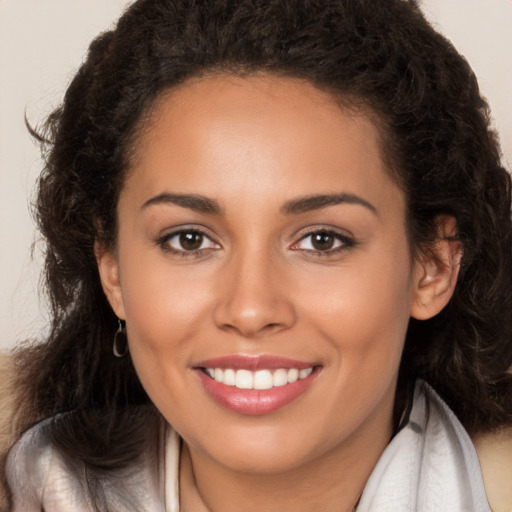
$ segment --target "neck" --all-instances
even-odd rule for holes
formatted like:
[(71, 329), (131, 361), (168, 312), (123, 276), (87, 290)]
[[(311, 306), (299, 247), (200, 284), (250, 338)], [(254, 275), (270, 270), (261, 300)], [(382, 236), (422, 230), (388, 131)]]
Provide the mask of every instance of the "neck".
[(388, 443), (392, 432), (391, 410), (386, 421), (387, 428), (382, 428), (382, 422), (378, 431), (370, 425), (361, 429), (337, 446), (309, 461), (303, 463), (298, 466), (279, 473), (252, 473), (236, 471), (218, 463), (207, 456), (184, 443), (180, 463), (180, 489), (181, 511), (186, 512), (259, 512), (263, 510), (270, 512), (289, 510), (296, 512), (319, 510), (327, 512), (352, 512), (355, 508), (370, 474)]

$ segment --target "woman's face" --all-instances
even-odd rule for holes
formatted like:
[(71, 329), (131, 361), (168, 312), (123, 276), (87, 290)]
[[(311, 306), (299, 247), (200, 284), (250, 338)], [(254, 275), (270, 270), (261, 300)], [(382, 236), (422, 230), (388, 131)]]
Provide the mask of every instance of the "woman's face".
[(388, 442), (397, 374), (409, 317), (420, 306), (425, 268), (411, 259), (406, 230), (404, 194), (391, 179), (383, 163), (378, 130), (368, 117), (340, 108), (328, 94), (301, 80), (263, 76), (244, 78), (219, 76), (190, 81), (160, 99), (139, 139), (129, 175), (118, 201), (119, 234), (116, 254), (101, 252), (99, 262), (104, 288), (117, 315), (126, 320), (130, 352), (142, 384), (158, 409), (197, 454), (231, 469), (262, 472), (282, 471), (346, 450), (356, 442), (365, 447)]

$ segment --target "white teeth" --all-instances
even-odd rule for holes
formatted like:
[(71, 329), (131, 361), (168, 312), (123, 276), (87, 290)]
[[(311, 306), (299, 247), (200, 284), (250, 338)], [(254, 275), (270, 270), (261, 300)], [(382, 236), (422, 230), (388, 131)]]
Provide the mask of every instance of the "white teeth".
[(240, 389), (253, 389), (253, 381), (254, 381), (252, 372), (248, 370), (238, 370), (236, 373), (235, 386)]
[(234, 370), (232, 369), (226, 369), (224, 372), (223, 380), (222, 382), (226, 385), (231, 386), (235, 386), (236, 384), (236, 375)]
[(297, 369), (289, 369), (288, 372), (287, 379), (288, 377), (288, 382), (292, 383), (298, 380), (299, 376), (299, 370)]
[(299, 372), (299, 379), (301, 379), (305, 378), (311, 374), (312, 372), (312, 368), (308, 368), (306, 369), (301, 369)]
[(254, 373), (254, 389), (258, 389), (262, 390), (265, 389), (269, 389), (273, 387), (273, 380), (271, 372), (268, 370), (261, 370)]
[(276, 370), (273, 376), (273, 385), (277, 387), (282, 386), (288, 383), (287, 377), (288, 373), (287, 370), (283, 369), (279, 369), (277, 370)]
[(286, 385), (307, 377), (313, 372), (313, 367), (299, 370), (295, 368), (287, 369), (278, 369), (273, 371), (268, 369), (253, 371), (242, 369), (236, 370), (232, 369), (210, 368), (205, 368), (205, 372), (214, 380), (229, 386), (235, 386), (240, 389), (248, 389), (263, 390)]

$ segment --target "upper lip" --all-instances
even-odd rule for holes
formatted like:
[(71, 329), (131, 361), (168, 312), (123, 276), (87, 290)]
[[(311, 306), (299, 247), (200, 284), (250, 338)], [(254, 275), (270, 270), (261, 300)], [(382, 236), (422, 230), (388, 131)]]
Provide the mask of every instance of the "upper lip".
[(306, 362), (285, 357), (268, 355), (255, 356), (245, 355), (228, 355), (201, 361), (192, 366), (199, 368), (244, 369), (250, 370), (269, 369), (291, 369), (289, 368), (306, 369), (318, 365), (312, 362)]

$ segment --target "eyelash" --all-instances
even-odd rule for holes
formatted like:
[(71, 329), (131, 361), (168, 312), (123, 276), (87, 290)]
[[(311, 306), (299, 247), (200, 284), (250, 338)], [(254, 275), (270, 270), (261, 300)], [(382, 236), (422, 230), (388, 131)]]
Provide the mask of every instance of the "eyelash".
[[(197, 258), (205, 254), (205, 251), (214, 250), (218, 249), (212, 245), (219, 245), (210, 236), (200, 229), (194, 228), (188, 229), (181, 229), (159, 237), (156, 242), (165, 252), (182, 257), (186, 257)], [(291, 250), (298, 251), (302, 250), (307, 253), (322, 257), (331, 256), (345, 251), (356, 245), (356, 242), (348, 236), (339, 233), (331, 229), (316, 229), (302, 235), (296, 243), (292, 243)], [(202, 244), (206, 240), (210, 241), (211, 247), (199, 248), (194, 250), (176, 249), (171, 246), (169, 241), (184, 234), (188, 234), (199, 235), (203, 237)], [(316, 235), (323, 235), (333, 237), (340, 245), (332, 249), (322, 250), (296, 248), (300, 243)]]
[(318, 229), (306, 233), (301, 236), (300, 239), (291, 246), (291, 250), (302, 250), (295, 248), (298, 244), (315, 235), (326, 235), (335, 239), (335, 243), (340, 242), (339, 246), (332, 249), (324, 250), (306, 249), (305, 252), (321, 257), (328, 257), (348, 250), (356, 245), (355, 240), (347, 235), (343, 235), (338, 232), (331, 229), (327, 229)]
[(165, 252), (182, 257), (199, 257), (205, 253), (203, 252), (213, 249), (215, 251), (216, 247), (199, 248), (194, 250), (176, 249), (170, 245), (170, 242), (173, 238), (181, 236), (183, 234), (188, 234), (201, 235), (203, 238), (202, 243), (208, 239), (212, 245), (219, 245), (207, 234), (203, 231), (197, 228), (191, 228), (189, 229), (181, 229), (162, 236), (157, 239), (156, 242)]

